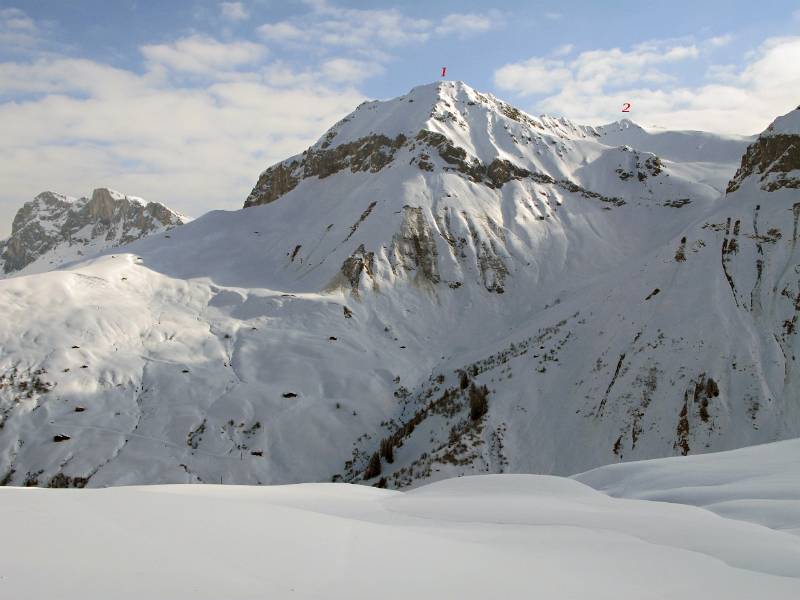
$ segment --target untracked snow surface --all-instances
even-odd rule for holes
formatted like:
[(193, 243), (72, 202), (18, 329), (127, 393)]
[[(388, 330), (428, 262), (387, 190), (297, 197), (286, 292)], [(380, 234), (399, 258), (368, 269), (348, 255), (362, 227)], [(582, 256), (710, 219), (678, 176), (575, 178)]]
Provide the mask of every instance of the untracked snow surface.
[(606, 466), (575, 476), (575, 479), (615, 497), (663, 501), (699, 506), (726, 517), (758, 523), (774, 529), (800, 535), (800, 438), (715, 454), (653, 460)]
[[(49, 598), (88, 600), (114, 598), (214, 599), (281, 598), (516, 598), (640, 600), (654, 598), (795, 599), (800, 585), (800, 538), (751, 521), (759, 516), (728, 518), (684, 503), (673, 493), (669, 502), (611, 497), (574, 479), (529, 475), (490, 475), (444, 480), (406, 493), (344, 484), (306, 484), (270, 487), (198, 485), (108, 488), (99, 490), (0, 489), (0, 514), (5, 542), (0, 547), (0, 597), (18, 600)], [(702, 493), (719, 503), (729, 499), (793, 503), (796, 516), (800, 489), (796, 463), (800, 442), (795, 441), (693, 458), (661, 459), (603, 469), (578, 477), (589, 483), (614, 487), (614, 492), (636, 497), (682, 485), (708, 486), (708, 490), (682, 496), (691, 505)]]

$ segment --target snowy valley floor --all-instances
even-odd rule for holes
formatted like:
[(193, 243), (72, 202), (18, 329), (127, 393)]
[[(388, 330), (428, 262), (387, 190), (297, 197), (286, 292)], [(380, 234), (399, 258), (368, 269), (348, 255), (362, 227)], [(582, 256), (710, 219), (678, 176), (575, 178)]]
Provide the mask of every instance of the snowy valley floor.
[(0, 512), (4, 542), (0, 547), (0, 598), (29, 599), (107, 598), (190, 599), (299, 598), (589, 598), (594, 599), (797, 598), (800, 583), (800, 439), (724, 453), (608, 466), (571, 478), (528, 475), (494, 475), (445, 480), (406, 493), (345, 484), (310, 484), (268, 487), (181, 485), (73, 490), (0, 487)]

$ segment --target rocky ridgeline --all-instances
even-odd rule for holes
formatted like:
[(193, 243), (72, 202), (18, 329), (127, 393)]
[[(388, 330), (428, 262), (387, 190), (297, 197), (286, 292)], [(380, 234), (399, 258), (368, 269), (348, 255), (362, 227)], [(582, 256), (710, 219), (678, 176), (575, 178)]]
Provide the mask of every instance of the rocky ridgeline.
[[(598, 193), (586, 190), (568, 179), (556, 179), (545, 173), (534, 172), (516, 165), (506, 159), (497, 158), (486, 165), (475, 157), (470, 157), (464, 149), (454, 144), (443, 134), (423, 129), (411, 140), (401, 133), (393, 139), (379, 134), (366, 137), (328, 149), (324, 142), (320, 148), (311, 147), (304, 152), (301, 159), (292, 159), (273, 166), (263, 172), (245, 202), (244, 208), (271, 203), (292, 190), (304, 179), (311, 177), (325, 178), (346, 169), (354, 173), (359, 172), (376, 173), (391, 163), (399, 149), (406, 148), (411, 152), (421, 149), (410, 161), (424, 171), (433, 172), (435, 167), (430, 161), (430, 152), (434, 151), (446, 162), (445, 170), (459, 173), (474, 183), (481, 183), (491, 188), (500, 188), (511, 180), (530, 179), (538, 183), (548, 184), (619, 206), (626, 202), (618, 197), (606, 197)], [(646, 161), (646, 167), (653, 176), (661, 171), (661, 162), (655, 157)]]
[[(498, 121), (493, 127), (502, 128), (517, 147), (540, 143), (548, 155), (554, 153), (563, 158), (563, 143), (579, 139), (598, 138), (599, 134), (594, 128), (576, 125), (563, 118), (533, 117), (490, 95), (480, 93), (461, 83), (445, 83), (435, 86), (423, 86), (400, 98), (386, 102), (366, 102), (331, 128), (321, 139), (301, 154), (274, 165), (264, 171), (244, 203), (245, 208), (271, 203), (294, 189), (302, 180), (314, 177), (322, 179), (343, 171), (377, 173), (394, 162), (415, 164), (421, 171), (457, 173), (472, 182), (498, 189), (511, 180), (529, 179), (536, 182), (555, 185), (572, 192), (578, 191), (617, 205), (624, 203), (620, 198), (605, 198), (600, 194), (585, 190), (569, 179), (514, 163), (498, 153), (481, 157), (461, 145), (458, 138), (471, 132), (470, 116), (481, 114)], [(358, 126), (375, 120), (375, 110), (383, 111), (377, 121), (382, 130), (376, 131), (371, 127), (365, 131)], [(431, 158), (434, 154), (443, 160), (439, 169)], [(402, 106), (425, 106), (419, 113)], [(660, 169), (660, 162), (647, 166)]]
[(261, 174), (256, 185), (244, 203), (245, 208), (273, 202), (296, 187), (301, 180), (310, 177), (324, 178), (348, 168), (351, 172), (366, 171), (375, 173), (391, 162), (394, 152), (406, 143), (406, 138), (401, 133), (394, 140), (382, 135), (375, 135), (363, 138), (329, 149), (325, 143), (318, 149), (310, 148), (305, 151), (302, 159), (292, 159), (271, 167)]
[(53, 253), (52, 266), (60, 262), (58, 254), (60, 249), (71, 248), (77, 256), (132, 242), (145, 236), (183, 224), (186, 218), (159, 203), (149, 202), (104, 188), (94, 189), (90, 198), (75, 199), (49, 191), (42, 193), (19, 209), (14, 219), (10, 238), (0, 244), (0, 264), (5, 275), (16, 272), (27, 267), (48, 253)]

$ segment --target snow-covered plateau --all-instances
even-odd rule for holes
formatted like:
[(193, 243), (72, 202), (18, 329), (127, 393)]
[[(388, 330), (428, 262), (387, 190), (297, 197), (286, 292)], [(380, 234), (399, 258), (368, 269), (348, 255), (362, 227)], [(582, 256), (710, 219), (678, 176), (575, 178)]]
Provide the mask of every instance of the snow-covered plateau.
[[(15, 486), (68, 487), (180, 483), (277, 484), (308, 482), (357, 482), (406, 490), (455, 476), (500, 473), (572, 474), (623, 461), (716, 452), (800, 436), (800, 416), (797, 321), (800, 310), (800, 257), (796, 247), (800, 214), (800, 134), (796, 110), (753, 138), (644, 129), (627, 120), (595, 128), (549, 117), (535, 117), (457, 81), (420, 86), (391, 101), (363, 103), (304, 152), (264, 170), (240, 211), (218, 211), (120, 247), (105, 247), (42, 274), (13, 274), (0, 283), (0, 483)], [(181, 489), (92, 491), (84, 510), (111, 497), (134, 504), (194, 493), (205, 511), (221, 498), (269, 498), (292, 491)], [(405, 505), (438, 489), (461, 493), (450, 483), (406, 496), (353, 488), (294, 488), (379, 506)], [(577, 484), (558, 480), (556, 494), (589, 493)], [(551, 479), (516, 480), (531, 493)], [(457, 566), (478, 574), (475, 563)]]
[(518, 598), (638, 600), (688, 598), (796, 600), (800, 578), (800, 441), (791, 440), (730, 452), (611, 465), (571, 479), (544, 475), (489, 475), (449, 479), (404, 492), (354, 485), (322, 483), (275, 486), (164, 485), (75, 490), (0, 488), (0, 512), (5, 542), (0, 547), (0, 596), (17, 600), (61, 599), (68, 600), (164, 598), (196, 600), (226, 598), (418, 598), (423, 599)]

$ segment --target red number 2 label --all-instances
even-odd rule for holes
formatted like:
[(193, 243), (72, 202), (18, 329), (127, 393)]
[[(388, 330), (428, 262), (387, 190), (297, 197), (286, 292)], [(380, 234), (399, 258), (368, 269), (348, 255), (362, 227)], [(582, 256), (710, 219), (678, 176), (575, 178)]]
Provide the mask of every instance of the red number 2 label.
[(622, 112), (630, 112), (631, 104), (632, 103), (626, 102), (623, 105)]

